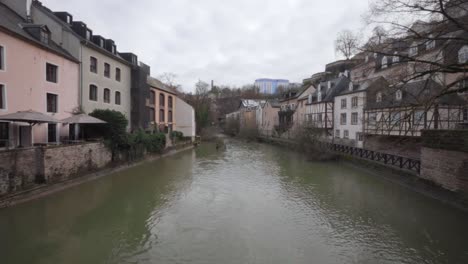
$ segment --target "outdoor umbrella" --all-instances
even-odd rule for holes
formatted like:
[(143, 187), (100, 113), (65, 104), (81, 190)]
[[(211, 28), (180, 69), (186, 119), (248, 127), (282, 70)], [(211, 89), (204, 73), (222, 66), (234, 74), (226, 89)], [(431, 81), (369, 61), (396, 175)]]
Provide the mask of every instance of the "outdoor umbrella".
[(0, 116), (0, 120), (6, 121), (17, 122), (25, 122), (31, 124), (31, 125), (43, 123), (61, 123), (58, 120), (50, 116), (43, 113), (38, 112), (31, 110), (27, 110), (29, 111), (19, 111), (15, 113), (8, 114)]
[(77, 114), (79, 115), (74, 115), (68, 118), (61, 120), (62, 123), (75, 124), (104, 124), (108, 122), (106, 122), (97, 118), (84, 114)]

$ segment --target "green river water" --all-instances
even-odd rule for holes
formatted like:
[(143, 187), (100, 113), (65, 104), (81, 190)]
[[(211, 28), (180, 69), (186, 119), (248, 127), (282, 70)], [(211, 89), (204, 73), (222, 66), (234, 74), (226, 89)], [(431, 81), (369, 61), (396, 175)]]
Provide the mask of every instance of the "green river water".
[(452, 208), (390, 182), (379, 176), (343, 163), (318, 163), (307, 161), (297, 153), (267, 145), (228, 141), (226, 150), (218, 151), (210, 144), (166, 158), (117, 173), (44, 198), (6, 209), (0, 209), (0, 264), (105, 263), (193, 263), (197, 264), (312, 263), (468, 263), (468, 214)]

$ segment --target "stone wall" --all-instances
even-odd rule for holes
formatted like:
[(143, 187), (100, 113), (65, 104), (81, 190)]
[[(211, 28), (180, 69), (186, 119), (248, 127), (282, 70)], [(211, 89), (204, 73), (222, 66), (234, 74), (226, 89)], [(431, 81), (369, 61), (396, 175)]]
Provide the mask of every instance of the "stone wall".
[(468, 130), (427, 130), (422, 132), (422, 141), (423, 147), (421, 151), (421, 173), (420, 177), (431, 181), (439, 185), (448, 190), (468, 193)]
[(421, 154), (421, 138), (417, 137), (408, 137), (386, 136), (377, 136), (367, 135), (364, 142), (364, 148), (370, 150), (406, 157), (417, 159), (419, 159)]
[(57, 182), (70, 179), (96, 170), (107, 166), (111, 161), (111, 153), (102, 143), (93, 143), (89, 144), (85, 144), (72, 146), (62, 146), (44, 149), (44, 173), (46, 181), (49, 183)]
[(31, 188), (41, 183), (52, 183), (70, 179), (91, 172), (109, 165), (111, 161), (111, 152), (101, 143), (87, 143), (89, 144), (72, 145), (52, 147), (40, 147), (25, 149), (17, 149), (0, 152), (0, 196)]

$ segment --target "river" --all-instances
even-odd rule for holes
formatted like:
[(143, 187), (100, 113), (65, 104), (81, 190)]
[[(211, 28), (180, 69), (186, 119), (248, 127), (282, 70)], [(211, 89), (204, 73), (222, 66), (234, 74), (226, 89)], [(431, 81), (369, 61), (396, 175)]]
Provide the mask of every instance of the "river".
[(0, 263), (10, 264), (95, 263), (160, 263), (231, 264), (354, 263), (468, 263), (468, 214), (411, 191), (371, 173), (344, 163), (316, 163), (305, 160), (301, 155), (284, 149), (262, 144), (228, 141), (226, 150), (218, 151), (210, 144), (150, 163), (129, 169), (64, 191), (47, 197), (10, 208), (0, 210)]

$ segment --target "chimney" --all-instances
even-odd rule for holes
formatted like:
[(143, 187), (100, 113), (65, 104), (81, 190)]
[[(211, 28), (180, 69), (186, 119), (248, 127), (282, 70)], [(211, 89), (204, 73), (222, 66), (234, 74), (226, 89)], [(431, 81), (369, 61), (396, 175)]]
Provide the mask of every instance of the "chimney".
[(31, 14), (31, 10), (32, 0), (27, 0), (26, 3), (26, 19), (28, 23), (32, 23)]

